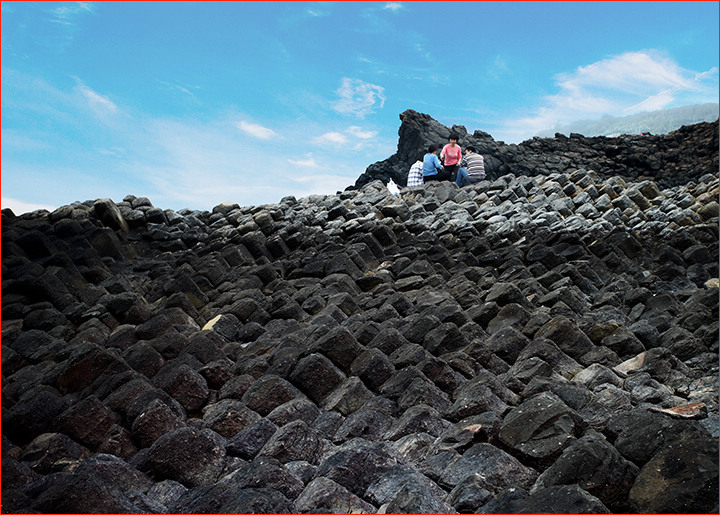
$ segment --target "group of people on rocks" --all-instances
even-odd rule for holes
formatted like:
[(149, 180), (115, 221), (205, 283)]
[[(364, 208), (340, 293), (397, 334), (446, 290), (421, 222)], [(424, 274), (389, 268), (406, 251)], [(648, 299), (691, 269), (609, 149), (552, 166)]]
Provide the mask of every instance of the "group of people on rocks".
[(407, 186), (411, 187), (421, 185), (428, 181), (454, 181), (460, 187), (481, 181), (485, 178), (484, 161), (482, 155), (478, 154), (474, 147), (468, 146), (465, 150), (464, 155), (458, 143), (459, 136), (453, 133), (448, 136), (449, 142), (442, 149), (438, 159), (439, 146), (434, 144), (430, 145), (422, 160), (416, 161), (411, 167), (408, 175)]

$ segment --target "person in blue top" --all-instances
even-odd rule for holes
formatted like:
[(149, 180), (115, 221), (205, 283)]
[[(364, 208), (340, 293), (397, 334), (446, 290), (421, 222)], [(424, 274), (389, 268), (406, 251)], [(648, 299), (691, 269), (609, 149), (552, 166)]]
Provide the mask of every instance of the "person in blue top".
[(429, 146), (428, 150), (423, 159), (423, 169), (422, 167), (423, 178), (425, 182), (430, 181), (437, 181), (450, 180), (451, 175), (449, 171), (444, 170), (442, 165), (439, 160), (437, 154), (439, 147), (434, 144)]

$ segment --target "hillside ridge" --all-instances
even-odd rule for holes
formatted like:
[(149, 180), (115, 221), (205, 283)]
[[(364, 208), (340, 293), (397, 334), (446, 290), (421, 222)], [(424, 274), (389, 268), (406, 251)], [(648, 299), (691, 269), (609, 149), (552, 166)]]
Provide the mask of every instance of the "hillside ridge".
[(606, 179), (617, 175), (634, 180), (652, 180), (662, 187), (675, 186), (698, 178), (706, 174), (717, 174), (719, 165), (718, 154), (718, 122), (689, 125), (665, 135), (630, 135), (614, 137), (587, 137), (573, 133), (568, 137), (559, 134), (554, 138), (533, 138), (516, 145), (494, 140), (490, 134), (478, 130), (470, 135), (464, 126), (445, 127), (429, 115), (408, 110), (401, 113), (397, 152), (385, 160), (371, 164), (351, 188), (357, 188), (377, 179), (386, 183), (392, 178), (397, 184), (405, 185), (410, 166), (424, 154), (430, 144), (445, 145), (451, 132), (458, 133), (460, 147), (472, 145), (484, 156), (489, 179), (495, 179), (508, 173), (532, 176), (553, 174), (575, 169), (591, 170)]
[[(718, 511), (718, 170), (668, 187), (647, 179), (605, 175), (586, 167), (535, 175), (507, 173), (461, 189), (449, 182), (404, 189), (394, 197), (380, 179), (338, 194), (283, 199), (277, 204), (253, 207), (224, 202), (209, 211), (161, 209), (142, 196), (129, 195), (119, 202), (101, 198), (17, 216), (2, 209), (2, 508), (4, 513), (708, 513)], [(698, 170), (718, 164), (711, 151), (697, 149)], [(554, 154), (533, 160), (555, 166)]]

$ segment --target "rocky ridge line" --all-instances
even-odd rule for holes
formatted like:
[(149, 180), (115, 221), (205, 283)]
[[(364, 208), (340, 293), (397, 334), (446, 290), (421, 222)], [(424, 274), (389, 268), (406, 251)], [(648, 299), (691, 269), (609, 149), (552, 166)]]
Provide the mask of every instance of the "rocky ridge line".
[(449, 128), (439, 123), (429, 115), (408, 110), (400, 114), (401, 125), (398, 132), (398, 151), (388, 159), (372, 164), (357, 180), (353, 188), (358, 188), (374, 180), (382, 180), (385, 184), (392, 178), (398, 185), (405, 185), (410, 166), (423, 155), (430, 144), (445, 145), (451, 132), (460, 135), (459, 144), (464, 148), (472, 144), (485, 158), (488, 177), (491, 181), (507, 174), (534, 176), (561, 173), (575, 169), (593, 170), (602, 178), (620, 176), (634, 181), (651, 180), (661, 188), (681, 185), (689, 181), (696, 181), (705, 174), (717, 175), (719, 166), (718, 151), (718, 122), (693, 124), (665, 135), (627, 135), (615, 137), (585, 137), (579, 134), (564, 135), (556, 134), (555, 138), (542, 138), (536, 137), (516, 145), (494, 140), (490, 134), (479, 130), (470, 135), (464, 126), (455, 125)]
[(277, 205), (244, 207), (223, 203), (211, 211), (161, 210), (142, 197), (91, 201), (18, 216), (2, 211), (2, 504), (4, 512), (175, 513), (363, 513), (718, 512), (718, 179), (712, 174), (670, 189), (580, 169), (536, 177), (508, 175), (460, 189), (446, 182), (406, 190), (394, 198), (379, 181), (336, 195), (284, 199)]

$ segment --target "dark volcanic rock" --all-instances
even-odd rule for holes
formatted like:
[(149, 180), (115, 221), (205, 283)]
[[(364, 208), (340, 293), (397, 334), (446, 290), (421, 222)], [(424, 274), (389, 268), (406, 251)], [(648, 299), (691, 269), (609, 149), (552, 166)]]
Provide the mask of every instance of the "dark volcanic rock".
[(518, 505), (517, 513), (611, 513), (605, 505), (597, 498), (587, 492), (577, 485), (570, 485), (568, 486), (555, 486), (538, 490), (533, 492)]
[(556, 485), (576, 484), (598, 498), (609, 508), (616, 511), (624, 511), (628, 508), (627, 503), (628, 495), (638, 474), (638, 468), (630, 462), (624, 459), (614, 447), (601, 437), (593, 435), (587, 435), (569, 445), (555, 463), (542, 473), (533, 487), (533, 491)]
[(474, 474), (478, 474), (482, 476), (487, 489), (495, 491), (514, 486), (520, 486), (528, 489), (534, 482), (538, 475), (534, 469), (525, 466), (515, 458), (498, 448), (488, 443), (479, 443), (467, 450), (460, 459), (450, 465), (443, 473), (440, 482), (451, 487), (455, 487), (463, 481)]
[(29, 390), (18, 402), (2, 413), (3, 429), (3, 434), (19, 443), (26, 443), (38, 436), (52, 429), (58, 416), (68, 407), (67, 401), (52, 391), (44, 390)]
[(225, 450), (224, 443), (219, 435), (208, 429), (200, 430), (189, 428), (182, 428), (167, 433), (161, 437), (150, 447), (148, 455), (148, 463), (152, 471), (161, 478), (173, 479), (187, 486), (210, 485), (217, 480), (225, 465)]
[(580, 435), (587, 424), (580, 415), (566, 405), (554, 394), (547, 392), (543, 392), (529, 399), (509, 412), (500, 429), (499, 438), (504, 444), (521, 453), (534, 462), (548, 464), (554, 462), (564, 449), (569, 445)]
[(299, 513), (372, 513), (376, 511), (375, 507), (353, 494), (348, 490), (337, 483), (325, 477), (319, 477), (309, 483), (302, 494), (295, 500), (294, 507), (294, 512)]
[(640, 512), (710, 513), (716, 511), (718, 506), (718, 439), (703, 438), (687, 440), (661, 449), (641, 470), (629, 494), (629, 500), (632, 508)]
[[(208, 211), (162, 210), (143, 197), (93, 201), (19, 215), (2, 210), (2, 512), (264, 513), (313, 512), (518, 513), (531, 512), (717, 512), (718, 362), (718, 192), (717, 123), (687, 127), (666, 136), (538, 139), (507, 146), (484, 133), (444, 127), (425, 115), (403, 112), (397, 155), (370, 167), (353, 190), (245, 208), (229, 201)], [(484, 156), (489, 179), (463, 188), (449, 182), (406, 189), (392, 197), (383, 183), (391, 177), (402, 186), (408, 168), (429, 143), (444, 143), (451, 129), (459, 133), (461, 145), (474, 144)]]
[[(705, 174), (717, 174), (718, 123), (702, 123), (682, 128), (670, 134), (658, 136), (585, 137), (575, 133), (571, 137), (535, 138), (516, 145), (508, 145), (496, 141), (487, 133), (480, 131), (469, 134), (463, 126), (445, 127), (426, 114), (408, 110), (400, 114), (401, 125), (398, 131), (399, 140), (397, 152), (386, 160), (372, 164), (357, 180), (354, 187), (359, 188), (377, 179), (387, 183), (390, 178), (400, 185), (406, 185), (409, 168), (426, 150), (430, 144), (444, 145), (452, 131), (460, 136), (459, 143), (462, 148), (472, 145), (485, 157), (485, 167), (488, 180), (494, 180), (508, 173), (519, 175), (547, 175), (568, 169), (590, 169), (607, 178), (618, 175), (636, 178), (640, 176), (651, 178), (662, 187), (675, 186), (689, 180), (694, 180)], [(640, 195), (644, 200), (655, 193), (656, 189), (645, 188)], [(675, 166), (683, 169), (678, 175), (669, 171)]]
[(250, 386), (243, 396), (242, 401), (252, 410), (257, 412), (261, 415), (267, 415), (274, 409), (288, 401), (297, 398), (302, 395), (300, 391), (287, 381), (277, 376), (271, 375), (267, 375), (262, 377)]
[(89, 457), (92, 454), (90, 450), (74, 441), (69, 437), (62, 433), (44, 433), (33, 440), (24, 450), (20, 457), (22, 461), (26, 463), (35, 471), (42, 474), (48, 474), (54, 472), (58, 472), (65, 468), (69, 462)]
[(379, 479), (383, 474), (397, 465), (399, 456), (392, 452), (387, 445), (380, 443), (370, 443), (358, 438), (356, 438), (339, 447), (337, 451), (331, 454), (320, 463), (316, 472), (316, 477), (326, 477), (343, 486), (356, 495), (363, 496), (366, 490), (371, 484)]
[(284, 426), (274, 433), (260, 451), (258, 455), (264, 455), (273, 457), (284, 463), (291, 461), (300, 461), (317, 462), (318, 457), (322, 448), (322, 442), (316, 433), (303, 420), (297, 420)]

